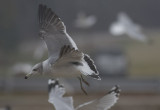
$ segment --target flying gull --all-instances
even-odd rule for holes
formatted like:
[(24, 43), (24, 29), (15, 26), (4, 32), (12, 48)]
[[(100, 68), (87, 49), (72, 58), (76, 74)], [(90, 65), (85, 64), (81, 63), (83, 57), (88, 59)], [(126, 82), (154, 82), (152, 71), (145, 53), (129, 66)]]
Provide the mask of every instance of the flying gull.
[(63, 97), (63, 96), (65, 93), (65, 88), (61, 85), (59, 84), (58, 80), (50, 79), (48, 80), (49, 96), (48, 102), (52, 104), (54, 105), (52, 106), (54, 106), (56, 110), (107, 110), (111, 108), (117, 101), (119, 98), (120, 90), (118, 86), (114, 86), (106, 95), (101, 98), (97, 99), (87, 102), (84, 103), (80, 105), (75, 108), (74, 109), (73, 102), (73, 98), (71, 96), (67, 97)]
[(126, 13), (122, 12), (118, 14), (118, 18), (117, 21), (113, 22), (110, 27), (110, 33), (115, 36), (120, 36), (125, 34), (129, 36), (127, 37), (129, 37), (136, 40), (143, 42), (149, 42), (149, 40), (145, 34), (143, 34), (141, 29), (140, 25), (136, 24), (128, 17)]
[(41, 39), (43, 39), (47, 46), (48, 50), (48, 59), (35, 65), (32, 69), (30, 73), (25, 76), (25, 80), (26, 79), (33, 74), (38, 74), (36, 73), (45, 74), (52, 74), (53, 77), (78, 77), (82, 91), (86, 94), (87, 94), (83, 88), (82, 83), (83, 82), (88, 85), (90, 84), (82, 77), (85, 76), (89, 76), (95, 79), (100, 80), (99, 74), (93, 61), (89, 56), (90, 55), (85, 54), (79, 50), (78, 50), (77, 46), (71, 37), (67, 34), (65, 25), (64, 24), (58, 16), (49, 8), (45, 5), (40, 4), (39, 7), (38, 11), (39, 19), (40, 30), (39, 35)]
[(74, 24), (75, 27), (85, 29), (91, 28), (92, 26), (96, 24), (97, 20), (96, 16), (93, 15), (87, 16), (86, 13), (82, 12), (79, 12), (75, 21)]

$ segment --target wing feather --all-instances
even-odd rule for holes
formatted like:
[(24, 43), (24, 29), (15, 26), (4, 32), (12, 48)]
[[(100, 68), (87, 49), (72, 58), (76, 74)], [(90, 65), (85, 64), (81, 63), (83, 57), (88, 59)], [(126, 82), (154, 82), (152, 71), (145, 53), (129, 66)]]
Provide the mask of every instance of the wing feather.
[(63, 96), (65, 93), (65, 88), (61, 85), (60, 85), (58, 81), (53, 79), (51, 79), (53, 80), (49, 79), (48, 84), (49, 93), (49, 97), (48, 102), (50, 103), (54, 106), (56, 110), (74, 110), (73, 104), (73, 100), (72, 97), (63, 97)]
[(47, 46), (48, 50), (49, 57), (51, 57), (48, 59), (53, 59), (49, 62), (52, 63), (59, 57), (59, 53), (61, 49), (61, 47), (65, 45), (69, 45), (73, 48), (77, 49), (77, 47), (75, 43), (71, 37), (67, 34), (65, 25), (64, 24), (61, 20), (51, 9), (52, 8), (48, 8), (46, 5), (40, 4), (39, 7), (38, 11), (39, 19), (40, 30), (39, 35), (45, 42)]
[(69, 61), (82, 61), (82, 59), (84, 56), (84, 55), (81, 51), (74, 49), (76, 48), (71, 48), (71, 46), (69, 45), (64, 45), (61, 49), (60, 54), (59, 52), (59, 57), (56, 62), (57, 63), (63, 62), (62, 63), (66, 61), (66, 62)]
[(120, 90), (118, 86), (117, 85), (113, 87), (106, 95), (99, 99), (95, 100), (82, 104), (75, 108), (77, 109), (74, 110), (107, 110), (111, 108), (117, 101), (119, 99), (118, 95), (119, 97), (120, 91)]

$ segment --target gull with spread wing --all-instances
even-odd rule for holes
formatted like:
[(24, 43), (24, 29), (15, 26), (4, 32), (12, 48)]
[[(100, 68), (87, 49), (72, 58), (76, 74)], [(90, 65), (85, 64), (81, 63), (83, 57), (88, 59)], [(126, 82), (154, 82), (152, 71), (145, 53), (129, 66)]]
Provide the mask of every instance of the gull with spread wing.
[(65, 25), (64, 24), (58, 16), (49, 8), (45, 5), (40, 4), (39, 7), (38, 12), (39, 18), (40, 30), (39, 34), (40, 38), (44, 40), (47, 46), (48, 50), (48, 59), (35, 65), (32, 69), (30, 73), (25, 76), (25, 80), (26, 79), (33, 74), (38, 74), (36, 73), (45, 74), (52, 74), (54, 78), (55, 77), (77, 77), (80, 81), (81, 88), (84, 93), (87, 94), (83, 88), (82, 83), (83, 82), (88, 85), (90, 84), (82, 77), (85, 76), (89, 76), (95, 79), (100, 80), (99, 74), (93, 61), (87, 54), (85, 54), (79, 50), (78, 50), (77, 46), (71, 37), (67, 34)]
[(106, 95), (101, 98), (97, 99), (87, 102), (84, 103), (80, 105), (75, 108), (74, 108), (73, 104), (73, 100), (71, 96), (67, 97), (63, 97), (63, 96), (65, 93), (65, 88), (61, 85), (59, 84), (58, 80), (50, 79), (48, 81), (49, 97), (48, 102), (52, 104), (54, 105), (52, 106), (54, 106), (56, 110), (107, 110), (111, 108), (117, 101), (119, 98), (120, 90), (118, 86), (117, 85), (112, 88)]

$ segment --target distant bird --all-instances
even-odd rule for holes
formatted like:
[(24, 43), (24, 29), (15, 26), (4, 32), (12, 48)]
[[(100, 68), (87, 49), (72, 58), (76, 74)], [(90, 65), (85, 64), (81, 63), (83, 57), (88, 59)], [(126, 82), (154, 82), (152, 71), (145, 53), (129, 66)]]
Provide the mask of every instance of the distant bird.
[(113, 22), (110, 27), (110, 30), (109, 30), (112, 35), (116, 36), (120, 36), (125, 34), (129, 36), (127, 37), (129, 37), (136, 40), (143, 42), (148, 42), (148, 40), (147, 36), (142, 33), (141, 28), (141, 27), (133, 22), (125, 13), (122, 12), (118, 14), (118, 18), (117, 21)]
[(10, 73), (12, 73), (12, 75), (16, 75), (25, 74), (29, 73), (29, 71), (32, 67), (32, 65), (28, 63), (23, 63), (19, 62), (15, 64), (9, 69)]
[(79, 12), (75, 21), (74, 20), (74, 25), (76, 28), (80, 28), (85, 29), (89, 28), (96, 24), (97, 20), (96, 16), (92, 15), (88, 16), (83, 12)]
[(82, 83), (83, 82), (88, 85), (90, 84), (83, 78), (83, 74), (85, 76), (89, 76), (95, 79), (100, 80), (99, 74), (93, 61), (87, 54), (85, 54), (79, 50), (78, 49), (75, 43), (69, 35), (67, 34), (65, 25), (64, 24), (61, 20), (51, 9), (52, 8), (48, 8), (44, 5), (40, 4), (39, 7), (38, 11), (39, 17), (40, 30), (39, 35), (45, 42), (48, 48), (48, 52), (49, 56), (48, 59), (35, 65), (32, 69), (30, 73), (25, 76), (25, 79), (27, 79), (30, 75), (39, 73), (42, 74), (52, 74), (53, 77), (78, 77), (78, 78), (80, 81), (81, 88), (85, 94), (87, 94), (83, 88)]
[(70, 97), (63, 97), (63, 96), (65, 93), (65, 88), (61, 85), (59, 84), (58, 80), (51, 79), (48, 81), (49, 95), (49, 100), (48, 98), (49, 103), (53, 104), (53, 106), (54, 106), (56, 110), (107, 110), (111, 108), (117, 101), (119, 98), (120, 90), (118, 86), (114, 86), (106, 95), (101, 98), (90, 101), (80, 105), (78, 107), (74, 108), (73, 103), (73, 99), (70, 95)]

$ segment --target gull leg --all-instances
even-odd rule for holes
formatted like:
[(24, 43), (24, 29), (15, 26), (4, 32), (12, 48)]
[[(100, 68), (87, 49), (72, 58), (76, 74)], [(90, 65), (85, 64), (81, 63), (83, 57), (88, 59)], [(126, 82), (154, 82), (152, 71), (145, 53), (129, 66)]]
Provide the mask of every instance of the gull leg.
[(84, 83), (88, 86), (90, 86), (90, 84), (84, 79), (82, 75), (81, 74), (81, 78)]
[(86, 94), (84, 95), (88, 95), (84, 88), (83, 89), (82, 83), (82, 79), (83, 78), (79, 77), (78, 78), (80, 82), (80, 84), (81, 90)]

